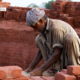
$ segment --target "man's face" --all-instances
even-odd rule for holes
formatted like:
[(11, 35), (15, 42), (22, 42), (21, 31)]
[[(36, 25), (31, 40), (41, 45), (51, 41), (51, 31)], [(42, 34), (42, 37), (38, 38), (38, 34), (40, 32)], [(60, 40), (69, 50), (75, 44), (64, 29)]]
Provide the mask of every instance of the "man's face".
[(38, 21), (38, 22), (31, 26), (34, 30), (36, 30), (40, 32), (43, 32), (46, 26), (46, 21), (41, 19)]

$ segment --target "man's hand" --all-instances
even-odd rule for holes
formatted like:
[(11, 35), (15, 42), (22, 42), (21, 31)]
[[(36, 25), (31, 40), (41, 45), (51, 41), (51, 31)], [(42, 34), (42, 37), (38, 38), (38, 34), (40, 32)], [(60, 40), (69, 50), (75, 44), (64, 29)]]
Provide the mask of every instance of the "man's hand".
[(41, 76), (44, 71), (40, 68), (36, 68), (38, 69), (34, 69), (31, 73), (30, 76)]
[(25, 72), (31, 72), (33, 69), (29, 67), (29, 68), (26, 69)]

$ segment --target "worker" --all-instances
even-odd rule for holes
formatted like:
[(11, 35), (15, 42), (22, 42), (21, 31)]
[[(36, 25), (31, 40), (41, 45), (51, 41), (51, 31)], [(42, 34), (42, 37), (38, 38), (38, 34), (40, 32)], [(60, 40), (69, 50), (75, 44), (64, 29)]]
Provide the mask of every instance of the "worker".
[[(31, 72), (30, 76), (54, 76), (55, 74), (56, 73), (62, 70), (63, 69), (67, 69), (65, 68), (69, 65), (80, 65), (80, 41), (79, 37), (75, 31), (72, 27), (72, 26), (67, 23), (64, 21), (56, 19), (52, 19), (46, 16), (45, 11), (43, 10), (41, 10), (37, 8), (32, 8), (31, 10), (27, 12), (26, 17), (26, 21), (27, 25), (31, 27), (35, 30), (39, 31), (40, 33), (36, 38), (35, 40), (37, 48), (39, 49), (34, 59), (31, 64), (25, 71), (27, 72)], [(43, 57), (44, 61), (44, 64), (40, 67), (36, 69), (35, 68), (36, 65), (40, 62)], [(48, 68), (52, 67), (51, 68), (51, 69)], [(50, 70), (47, 70), (48, 69)]]

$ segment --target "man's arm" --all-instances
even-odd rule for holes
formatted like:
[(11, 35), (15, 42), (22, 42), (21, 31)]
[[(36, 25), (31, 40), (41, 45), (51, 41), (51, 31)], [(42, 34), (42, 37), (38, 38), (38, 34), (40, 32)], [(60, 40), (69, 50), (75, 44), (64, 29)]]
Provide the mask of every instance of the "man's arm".
[(39, 49), (34, 59), (28, 69), (24, 70), (27, 72), (28, 72), (32, 71), (35, 67), (41, 60), (43, 58), (40, 50)]
[(30, 76), (41, 76), (44, 71), (48, 69), (48, 68), (52, 66), (52, 64), (53, 64), (59, 59), (62, 52), (62, 49), (57, 47), (54, 49), (54, 51), (52, 55), (47, 62), (44, 63), (41, 67), (36, 69), (31, 72)]
[(43, 64), (40, 68), (41, 68), (41, 70), (45, 71), (47, 69), (59, 59), (62, 52), (62, 49), (58, 47), (57, 46), (54, 50), (54, 51), (52, 55), (47, 62)]
[(42, 55), (40, 50), (39, 49), (35, 57), (30, 66), (30, 67), (34, 68), (41, 60), (42, 59)]

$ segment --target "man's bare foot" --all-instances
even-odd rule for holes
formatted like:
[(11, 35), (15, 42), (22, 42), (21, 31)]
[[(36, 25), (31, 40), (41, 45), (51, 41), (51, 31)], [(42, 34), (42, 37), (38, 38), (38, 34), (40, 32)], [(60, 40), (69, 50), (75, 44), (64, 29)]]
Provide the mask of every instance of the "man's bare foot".
[(34, 70), (32, 68), (28, 68), (24, 71), (26, 72), (30, 72)]

